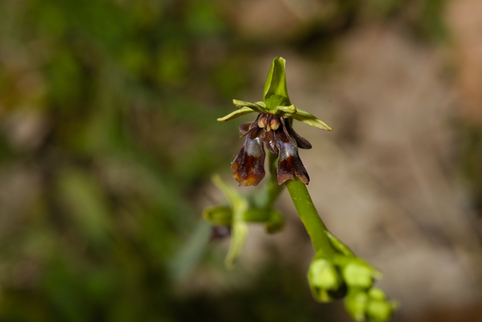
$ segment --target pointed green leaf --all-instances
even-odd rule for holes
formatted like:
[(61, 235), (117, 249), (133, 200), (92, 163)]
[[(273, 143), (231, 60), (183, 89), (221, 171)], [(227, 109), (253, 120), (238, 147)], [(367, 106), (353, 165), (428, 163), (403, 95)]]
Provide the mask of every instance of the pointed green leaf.
[(265, 84), (264, 91), (263, 100), (266, 104), (267, 108), (273, 107), (277, 105), (269, 105), (267, 101), (271, 96), (276, 95), (284, 98), (285, 104), (282, 105), (291, 105), (289, 98), (287, 88), (286, 76), (285, 67), (286, 60), (280, 57), (281, 58), (276, 57), (273, 61)]

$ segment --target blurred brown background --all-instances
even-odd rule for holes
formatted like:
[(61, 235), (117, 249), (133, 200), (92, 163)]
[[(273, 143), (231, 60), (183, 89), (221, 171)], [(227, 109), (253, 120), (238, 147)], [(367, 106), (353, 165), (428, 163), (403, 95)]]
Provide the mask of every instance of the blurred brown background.
[(252, 116), (224, 124), (214, 121), (233, 110), (232, 99), (259, 101), (272, 58), (279, 56), (286, 58), (288, 87), (292, 103), (326, 121), (336, 131), (324, 132), (297, 124), (295, 129), (312, 143), (314, 149), (300, 152), (311, 179), (308, 189), (329, 229), (360, 255), (384, 271), (384, 278), (377, 284), (403, 304), (394, 321), (482, 321), (482, 18), (482, 2), (475, 0), (364, 0), (267, 0), (211, 1), (99, 0), (95, 1), (37, 0), (0, 0), (0, 321), (350, 321), (341, 303), (319, 305), (311, 297), (305, 275), (314, 251), (286, 193), (277, 204), (286, 215), (286, 230), (268, 237), (261, 227), (252, 227), (247, 245), (235, 270), (229, 273), (222, 265), (228, 242), (206, 244), (210, 228), (199, 219), (203, 207), (224, 200), (208, 180), (215, 171), (234, 185), (228, 166), (242, 145), (237, 126)]

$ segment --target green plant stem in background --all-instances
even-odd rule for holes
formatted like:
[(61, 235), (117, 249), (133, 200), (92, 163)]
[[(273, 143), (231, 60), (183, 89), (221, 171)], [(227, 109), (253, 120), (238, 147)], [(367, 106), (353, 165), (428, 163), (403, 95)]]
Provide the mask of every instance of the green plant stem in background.
[(327, 228), (319, 216), (307, 189), (306, 185), (297, 178), (294, 180), (290, 180), (286, 182), (286, 186), (294, 204), (299, 216), (303, 223), (312, 241), (312, 243), (316, 253), (322, 252), (327, 257), (334, 255), (335, 252), (326, 234)]

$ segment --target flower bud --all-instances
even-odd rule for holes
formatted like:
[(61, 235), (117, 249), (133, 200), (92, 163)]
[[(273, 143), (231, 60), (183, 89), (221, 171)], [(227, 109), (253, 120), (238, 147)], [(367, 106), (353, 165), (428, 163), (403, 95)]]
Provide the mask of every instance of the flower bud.
[(338, 272), (333, 264), (325, 258), (312, 260), (308, 273), (308, 279), (313, 295), (317, 301), (328, 302), (334, 299), (339, 298), (344, 296), (346, 288)]
[(386, 296), (382, 290), (378, 288), (372, 288), (368, 293), (368, 302), (366, 310), (366, 315), (369, 317), (370, 321), (377, 322), (384, 322), (389, 321), (395, 310), (397, 309), (398, 305), (395, 301), (387, 301)]
[(349, 287), (354, 287), (359, 288), (366, 289), (370, 288), (373, 283), (373, 279), (374, 271), (367, 265), (362, 261), (356, 258), (352, 258), (349, 262), (342, 270), (342, 273), (345, 281)]
[(347, 311), (350, 315), (355, 321), (364, 321), (366, 316), (365, 312), (368, 302), (368, 296), (366, 292), (362, 291), (350, 291), (345, 300), (345, 307)]

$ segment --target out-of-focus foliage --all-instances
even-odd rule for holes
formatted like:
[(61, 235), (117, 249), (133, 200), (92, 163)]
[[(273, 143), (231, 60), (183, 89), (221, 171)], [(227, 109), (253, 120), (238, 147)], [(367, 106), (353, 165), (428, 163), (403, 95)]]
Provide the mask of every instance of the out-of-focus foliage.
[(462, 173), (471, 193), (472, 193), (471, 198), (473, 201), (473, 205), (476, 210), (479, 217), (482, 217), (482, 128), (475, 124), (465, 125), (461, 131), (463, 134), (462, 138), (463, 142), (462, 153), (460, 159), (460, 164)]
[[(243, 75), (235, 61), (244, 59), (236, 53), (207, 60), (202, 57), (225, 47), (226, 28), (218, 15), (216, 2), (194, 1), (96, 1), (0, 1), (0, 108), (2, 121), (1, 157), (2, 189), (10, 189), (11, 200), (3, 200), (1, 208), (0, 284), (1, 288), (0, 319), (20, 321), (165, 321), (176, 316), (171, 307), (174, 302), (166, 266), (190, 232), (199, 215), (188, 200), (197, 184), (209, 176), (221, 161), (231, 156), (223, 153), (223, 127), (211, 126), (218, 114), (216, 108), (223, 94), (229, 95), (244, 85)], [(225, 78), (219, 87), (219, 70), (231, 70), (238, 78)]]

